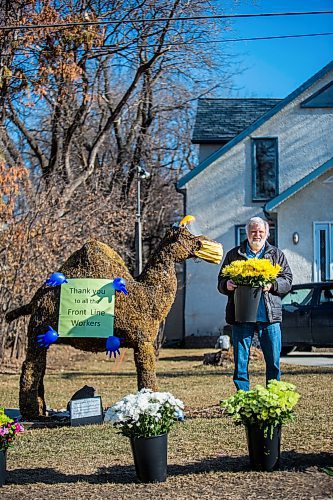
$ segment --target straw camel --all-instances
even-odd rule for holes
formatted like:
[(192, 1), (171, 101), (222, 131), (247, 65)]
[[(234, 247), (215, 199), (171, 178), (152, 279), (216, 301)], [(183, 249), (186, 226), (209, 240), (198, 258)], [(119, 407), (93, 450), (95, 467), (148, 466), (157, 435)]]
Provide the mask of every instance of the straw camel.
[[(175, 264), (192, 257), (198, 257), (210, 262), (220, 263), (222, 256), (222, 246), (203, 236), (193, 236), (186, 227), (181, 226), (168, 229), (164, 238), (139, 277), (134, 279), (128, 270), (123, 260), (112, 248), (96, 240), (90, 240), (84, 246), (69, 257), (60, 270), (67, 278), (98, 278), (113, 279), (119, 275), (126, 280), (128, 295), (116, 294), (115, 308), (114, 335), (124, 339), (124, 346), (133, 348), (137, 374), (138, 389), (145, 388), (157, 389), (154, 343), (160, 324), (166, 317), (175, 299), (177, 284)], [(23, 417), (27, 419), (37, 418), (46, 414), (43, 379), (45, 374), (47, 349), (38, 346), (36, 339), (38, 335), (44, 333), (49, 324), (57, 331), (59, 309), (60, 287), (51, 288), (44, 285), (37, 290), (30, 303), (7, 313), (7, 321), (12, 321), (23, 315), (31, 315), (28, 330), (28, 343), (26, 357), (22, 367), (20, 382), (20, 410)], [(67, 344), (86, 351), (96, 352), (105, 350), (105, 339), (93, 338), (70, 338), (60, 337), (56, 343)]]

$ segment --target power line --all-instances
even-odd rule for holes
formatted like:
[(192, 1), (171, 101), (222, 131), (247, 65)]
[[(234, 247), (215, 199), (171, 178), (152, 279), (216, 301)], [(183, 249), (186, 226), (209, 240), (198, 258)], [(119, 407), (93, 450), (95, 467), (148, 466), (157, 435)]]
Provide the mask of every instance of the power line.
[(286, 16), (311, 15), (322, 15), (333, 14), (333, 11), (329, 10), (330, 11), (317, 11), (295, 12), (266, 13), (252, 14), (235, 14), (223, 15), (201, 16), (189, 16), (169, 18), (146, 19), (148, 18), (140, 19), (106, 20), (94, 21), (87, 21), (67, 23), (63, 23), (27, 25), (0, 26), (0, 30), (7, 31), (33, 29), (62, 28), (81, 26), (108, 25), (116, 24), (141, 23), (143, 22), (148, 23), (153, 23), (171, 21), (209, 20), (228, 19), (254, 18)]
[[(234, 42), (247, 41), (268, 40), (277, 39), (294, 38), (305, 37), (324, 36), (333, 35), (333, 32), (327, 32), (325, 33), (300, 34), (288, 35), (279, 35), (275, 36), (257, 37), (241, 38), (229, 39), (218, 40), (200, 41), (201, 40), (189, 42), (190, 43), (200, 44), (207, 43), (219, 43)], [(181, 44), (185, 44), (188, 42), (181, 42)], [(179, 45), (176, 42), (175, 45)]]
[[(277, 39), (294, 38), (305, 37), (326, 36), (333, 35), (333, 32), (328, 32), (324, 33), (301, 34), (287, 35), (282, 35), (262, 37), (237, 38), (232, 39), (214, 40), (207, 40), (203, 41), (197, 40), (188, 41), (176, 42), (165, 43), (166, 46), (173, 46), (193, 44), (204, 44), (217, 43), (236, 42), (247, 41), (268, 40)], [(95, 51), (96, 50), (100, 49), (101, 51), (105, 48), (113, 48), (117, 45), (106, 45), (102, 47), (94, 47)], [(153, 45), (146, 45), (141, 47), (153, 47), (157, 45), (151, 44)]]
[[(333, 32), (327, 32), (323, 33), (298, 34), (290, 35), (284, 35), (270, 36), (258, 37), (238, 38), (218, 40), (198, 40), (184, 41), (165, 43), (165, 46), (174, 46), (194, 44), (199, 44), (224, 43), (232, 42), (253, 41), (267, 40), (296, 38), (305, 37), (328, 36), (332, 36)], [(104, 49), (113, 49), (117, 48), (120, 50), (122, 49), (121, 45), (105, 45), (100, 47), (92, 47), (91, 51), (92, 50), (101, 52), (97, 55), (104, 55), (108, 54), (108, 50)], [(33, 49), (28, 47), (26, 48), (19, 48), (24, 53), (30, 53), (34, 54), (42, 50), (47, 53), (47, 49)], [(136, 45), (136, 48), (153, 48), (158, 44), (148, 44), (146, 45)], [(125, 44), (127, 49), (134, 43)]]

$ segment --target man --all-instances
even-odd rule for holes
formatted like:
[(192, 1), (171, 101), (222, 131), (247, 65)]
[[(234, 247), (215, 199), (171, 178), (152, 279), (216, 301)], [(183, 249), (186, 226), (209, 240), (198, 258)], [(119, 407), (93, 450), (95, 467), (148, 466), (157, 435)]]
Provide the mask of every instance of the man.
[[(280, 380), (280, 366), (281, 334), (280, 323), (282, 319), (282, 313), (281, 298), (291, 289), (292, 281), (292, 274), (286, 258), (282, 251), (268, 243), (269, 229), (268, 223), (259, 217), (253, 217), (248, 222), (246, 226), (247, 240), (239, 246), (232, 249), (227, 254), (222, 265), (218, 280), (218, 290), (229, 297), (226, 309), (226, 322), (232, 325), (232, 333), (235, 367), (233, 379), (237, 389), (248, 391), (250, 387), (248, 368), (250, 348), (255, 331), (257, 331), (266, 364), (266, 381), (273, 379)], [(281, 265), (281, 270), (275, 282), (263, 288), (263, 292), (259, 303), (256, 323), (235, 323), (234, 291), (238, 286), (230, 279), (224, 278), (221, 274), (222, 269), (227, 265), (236, 260), (248, 259), (250, 258), (262, 258), (269, 259), (272, 263)]]

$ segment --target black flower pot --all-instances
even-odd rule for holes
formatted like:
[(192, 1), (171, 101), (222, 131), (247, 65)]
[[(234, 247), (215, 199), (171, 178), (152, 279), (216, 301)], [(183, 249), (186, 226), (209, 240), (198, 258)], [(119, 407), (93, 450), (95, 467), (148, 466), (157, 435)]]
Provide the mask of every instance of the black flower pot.
[(146, 438), (131, 438), (131, 444), (134, 460), (137, 477), (142, 483), (159, 482), (164, 482), (167, 477), (167, 434), (162, 434), (162, 435)]
[(246, 322), (256, 322), (257, 318), (258, 307), (262, 292), (262, 287), (252, 287), (244, 285), (238, 285), (234, 292), (235, 312), (235, 321), (243, 323)]
[(246, 429), (250, 462), (251, 469), (258, 471), (265, 471), (270, 472), (279, 468), (280, 456), (281, 432), (281, 426), (274, 427), (271, 435), (270, 428), (265, 430), (255, 425), (250, 425), (246, 427)]
[(0, 451), (0, 487), (4, 485), (5, 484), (6, 476), (6, 451)]

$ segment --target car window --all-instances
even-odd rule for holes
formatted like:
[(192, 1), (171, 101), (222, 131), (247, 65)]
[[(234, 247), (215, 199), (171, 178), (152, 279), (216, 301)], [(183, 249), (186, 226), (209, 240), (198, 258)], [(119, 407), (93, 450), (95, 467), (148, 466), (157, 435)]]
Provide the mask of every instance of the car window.
[(320, 299), (320, 304), (324, 304), (331, 303), (333, 304), (333, 286), (330, 288), (324, 288), (321, 290)]
[(311, 301), (313, 293), (313, 288), (304, 288), (300, 289), (295, 289), (288, 293), (282, 300), (282, 304), (285, 306), (291, 305), (294, 306), (303, 306), (308, 305), (312, 302)]

